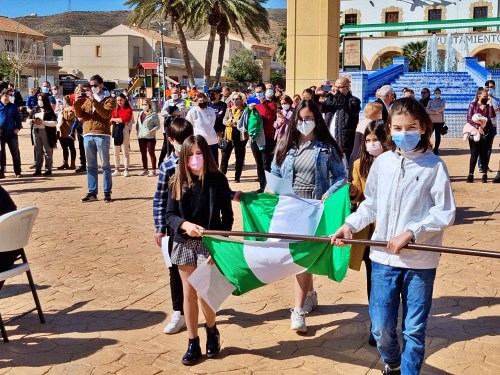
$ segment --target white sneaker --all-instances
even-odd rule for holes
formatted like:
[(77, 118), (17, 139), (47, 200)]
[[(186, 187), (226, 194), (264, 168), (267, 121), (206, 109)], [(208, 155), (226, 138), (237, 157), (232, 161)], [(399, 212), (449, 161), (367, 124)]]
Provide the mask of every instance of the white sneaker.
[(117, 170), (115, 170), (112, 174), (113, 177), (118, 176), (122, 173), (121, 172)]
[(153, 172), (149, 172), (148, 177), (152, 177), (156, 176), (156, 171), (151, 171)]
[(303, 310), (305, 313), (309, 313), (313, 310), (318, 306), (318, 299), (316, 291), (312, 291), (312, 293), (307, 295), (305, 300)]
[(305, 317), (306, 313), (304, 311), (299, 313), (294, 310), (296, 309), (291, 309), (291, 329), (301, 333), (303, 333), (307, 332), (307, 327), (305, 323)]
[(129, 171), (127, 170), (126, 169), (123, 173), (124, 178), (125, 177), (129, 177), (130, 175)]
[(186, 327), (185, 317), (183, 315), (182, 316), (180, 311), (174, 311), (172, 315), (171, 314), (171, 319), (167, 326), (164, 329), (164, 333), (169, 334), (174, 334), (179, 332)]
[(146, 170), (144, 170), (137, 175), (139, 176), (146, 176), (148, 175), (148, 171)]

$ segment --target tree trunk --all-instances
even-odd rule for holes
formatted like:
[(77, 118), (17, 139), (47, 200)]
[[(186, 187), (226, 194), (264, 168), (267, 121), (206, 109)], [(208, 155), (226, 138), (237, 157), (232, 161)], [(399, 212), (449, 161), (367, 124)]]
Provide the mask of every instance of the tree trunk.
[(223, 66), (224, 56), (226, 44), (226, 34), (219, 34), (220, 45), (219, 48), (218, 57), (218, 61), (214, 84), (213, 87), (219, 86), (220, 84), (220, 80)]
[(185, 63), (185, 67), (187, 72), (190, 86), (196, 85), (195, 84), (194, 75), (193, 70), (191, 65), (189, 52), (185, 35), (183, 30), (182, 25), (178, 20), (176, 23), (177, 32), (181, 46), (183, 58)]
[(211, 66), (214, 47), (217, 25), (211, 25), (210, 32), (210, 34), (207, 47), (205, 63), (204, 74), (204, 83), (206, 82), (209, 87), (210, 85), (210, 80)]

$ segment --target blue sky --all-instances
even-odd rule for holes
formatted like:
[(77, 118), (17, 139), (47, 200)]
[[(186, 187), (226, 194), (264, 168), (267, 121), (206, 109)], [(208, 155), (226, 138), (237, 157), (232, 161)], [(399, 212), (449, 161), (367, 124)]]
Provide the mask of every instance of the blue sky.
[[(0, 0), (0, 15), (12, 18), (19, 17), (35, 13), (40, 16), (62, 13), (68, 11), (69, 0)], [(128, 10), (129, 8), (123, 5), (125, 0), (71, 0), (71, 11), (100, 11), (123, 10)], [(286, 8), (286, 0), (268, 0), (265, 6), (271, 8)]]

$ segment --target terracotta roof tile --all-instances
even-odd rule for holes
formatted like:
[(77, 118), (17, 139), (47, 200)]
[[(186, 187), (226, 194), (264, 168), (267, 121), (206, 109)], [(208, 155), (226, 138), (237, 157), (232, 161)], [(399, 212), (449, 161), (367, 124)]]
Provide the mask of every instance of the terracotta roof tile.
[(39, 37), (46, 37), (45, 35), (34, 30), (26, 26), (14, 19), (8, 18), (9, 17), (0, 16), (0, 32), (5, 33), (5, 32), (10, 33), (16, 34), (18, 32), (23, 35), (29, 35)]

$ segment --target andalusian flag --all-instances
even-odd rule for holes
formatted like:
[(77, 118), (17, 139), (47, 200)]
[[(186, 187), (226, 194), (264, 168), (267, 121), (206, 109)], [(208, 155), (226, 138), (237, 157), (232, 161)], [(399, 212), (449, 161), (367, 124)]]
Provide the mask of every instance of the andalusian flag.
[[(215, 312), (229, 294), (240, 295), (257, 288), (296, 274), (304, 272), (327, 276), (331, 279), (340, 282), (346, 274), (350, 256), (349, 247), (340, 248), (334, 247), (327, 242), (290, 242), (260, 239), (247, 239), (243, 240), (224, 237), (206, 237), (202, 239), (217, 266), (200, 267), (193, 273), (194, 277), (190, 282)], [(280, 196), (269, 194), (242, 194), (240, 198), (244, 223), (244, 230), (248, 232), (283, 233), (322, 236), (333, 234), (343, 223), (345, 219), (350, 213), (350, 203), (348, 186), (345, 186), (327, 199), (324, 203), (314, 200), (307, 200), (294, 196)]]

